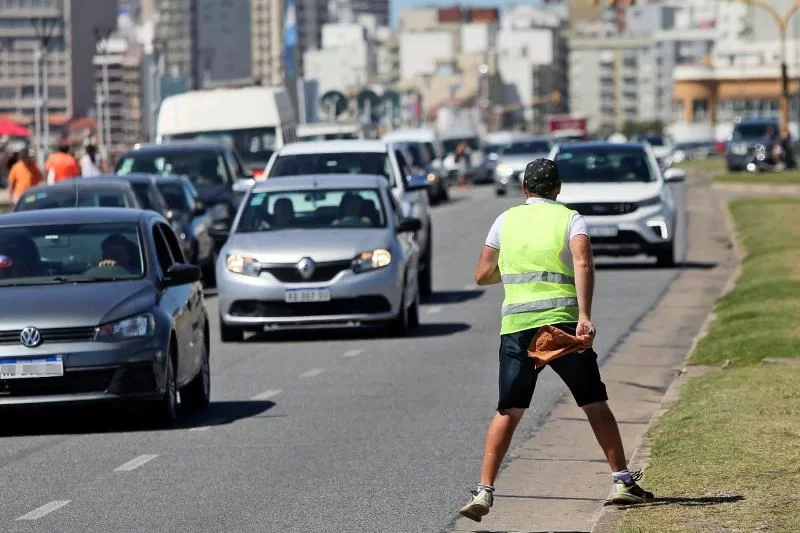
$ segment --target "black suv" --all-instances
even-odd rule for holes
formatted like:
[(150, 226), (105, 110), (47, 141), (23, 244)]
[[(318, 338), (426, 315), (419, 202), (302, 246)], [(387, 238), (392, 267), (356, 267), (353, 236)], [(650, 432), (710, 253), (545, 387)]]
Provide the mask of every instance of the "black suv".
[(166, 176), (186, 176), (194, 186), (198, 194), (199, 199), (208, 210), (213, 222), (211, 232), (220, 248), (224, 241), (244, 192), (236, 192), (233, 187), (237, 180), (250, 178), (238, 154), (232, 149), (220, 143), (191, 141), (162, 144), (141, 145), (127, 152), (120, 157), (115, 169), (115, 174), (122, 175), (143, 173)]
[(753, 155), (756, 145), (761, 144), (764, 140), (770, 127), (774, 129), (777, 135), (780, 131), (780, 124), (777, 119), (767, 118), (746, 118), (735, 122), (730, 140), (726, 143), (725, 154), (728, 171), (733, 172), (745, 170), (747, 163)]

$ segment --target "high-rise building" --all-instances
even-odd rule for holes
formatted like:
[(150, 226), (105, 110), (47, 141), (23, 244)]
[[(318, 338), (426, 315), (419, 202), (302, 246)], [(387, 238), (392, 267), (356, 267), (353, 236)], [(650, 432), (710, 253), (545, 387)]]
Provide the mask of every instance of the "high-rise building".
[(195, 60), (196, 38), (195, 2), (184, 0), (155, 0), (156, 16), (154, 37), (156, 45), (162, 55), (165, 68), (165, 74), (171, 77), (185, 80), (186, 88), (194, 88), (201, 78), (201, 74), (199, 62)]
[(251, 0), (251, 31), (252, 73), (253, 79), (266, 86), (277, 86), (283, 83), (283, 22), (284, 0)]
[(198, 70), (201, 74), (198, 87), (204, 87), (218, 83), (251, 80), (253, 70), (251, 28), (251, 0), (230, 0), (223, 2), (216, 0), (196, 0), (196, 32), (195, 61), (199, 62)]
[(60, 124), (73, 117), (87, 115), (94, 105), (95, 97), (92, 60), (96, 46), (95, 29), (113, 29), (116, 25), (116, 3), (105, 0), (43, 0), (33, 3), (27, 0), (5, 0), (0, 11), (0, 114), (13, 116), (26, 123), (33, 121), (36, 106), (35, 95), (36, 50), (41, 43), (42, 27), (53, 28), (46, 55), (48, 97), (46, 103), (50, 125)]
[(353, 15), (375, 15), (378, 26), (389, 26), (390, 4), (389, 0), (351, 0)]

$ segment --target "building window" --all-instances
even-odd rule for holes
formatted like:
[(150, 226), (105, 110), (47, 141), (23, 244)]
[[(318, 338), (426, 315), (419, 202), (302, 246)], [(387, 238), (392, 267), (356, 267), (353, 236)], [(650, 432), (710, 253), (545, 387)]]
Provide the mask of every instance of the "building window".
[(673, 120), (677, 122), (683, 122), (684, 118), (684, 103), (682, 99), (678, 99), (673, 101), (672, 106), (672, 112)]
[(693, 101), (693, 108), (694, 122), (704, 122), (707, 120), (709, 108), (708, 104), (708, 100), (704, 99), (697, 99)]

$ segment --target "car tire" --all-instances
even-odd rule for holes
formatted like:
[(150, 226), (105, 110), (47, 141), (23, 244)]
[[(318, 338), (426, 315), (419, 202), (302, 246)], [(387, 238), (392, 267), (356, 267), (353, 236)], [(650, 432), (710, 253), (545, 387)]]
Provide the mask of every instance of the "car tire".
[(204, 338), (204, 349), (203, 358), (200, 370), (195, 378), (183, 388), (180, 391), (180, 400), (183, 407), (194, 410), (206, 408), (210, 402), (211, 387), (210, 364), (210, 348)]
[(449, 192), (447, 184), (443, 184), (440, 199), (444, 202), (449, 201)]
[(211, 255), (209, 262), (205, 266), (202, 271), (202, 275), (204, 286), (207, 288), (216, 288), (216, 274), (215, 270), (218, 257), (218, 253), (216, 248), (212, 248)]
[(428, 230), (427, 248), (422, 260), (422, 267), (419, 273), (419, 292), (421, 296), (426, 297), (431, 295), (433, 291), (432, 282), (432, 267), (433, 243), (432, 232)]
[(165, 365), (165, 391), (161, 399), (155, 401), (151, 407), (152, 419), (157, 427), (166, 428), (174, 426), (178, 417), (178, 392), (176, 382), (176, 373), (174, 359), (176, 355), (172, 346), (167, 354)]
[(660, 250), (656, 254), (656, 265), (661, 268), (667, 268), (675, 266), (676, 262), (675, 257), (674, 243), (671, 243), (667, 246)]
[(413, 302), (408, 311), (408, 325), (409, 329), (414, 329), (420, 326), (420, 304), (419, 291), (417, 291), (414, 302)]
[(506, 191), (505, 189), (497, 188), (496, 191), (496, 195), (499, 196), (504, 196), (506, 195)]
[(398, 315), (387, 324), (387, 332), (390, 337), (404, 337), (408, 335), (410, 328), (410, 307), (406, 306), (405, 295), (406, 287), (404, 286)]
[(233, 326), (227, 326), (220, 316), (220, 340), (224, 343), (235, 343), (244, 341), (244, 328)]

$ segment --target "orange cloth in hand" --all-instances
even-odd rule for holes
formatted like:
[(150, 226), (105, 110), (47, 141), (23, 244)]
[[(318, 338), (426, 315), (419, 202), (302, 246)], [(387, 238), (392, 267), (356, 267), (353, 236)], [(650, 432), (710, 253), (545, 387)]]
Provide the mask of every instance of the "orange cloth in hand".
[(540, 328), (528, 347), (528, 356), (534, 359), (535, 368), (538, 369), (558, 358), (573, 352), (582, 351), (582, 342), (580, 338), (569, 334), (557, 328), (547, 325)]

